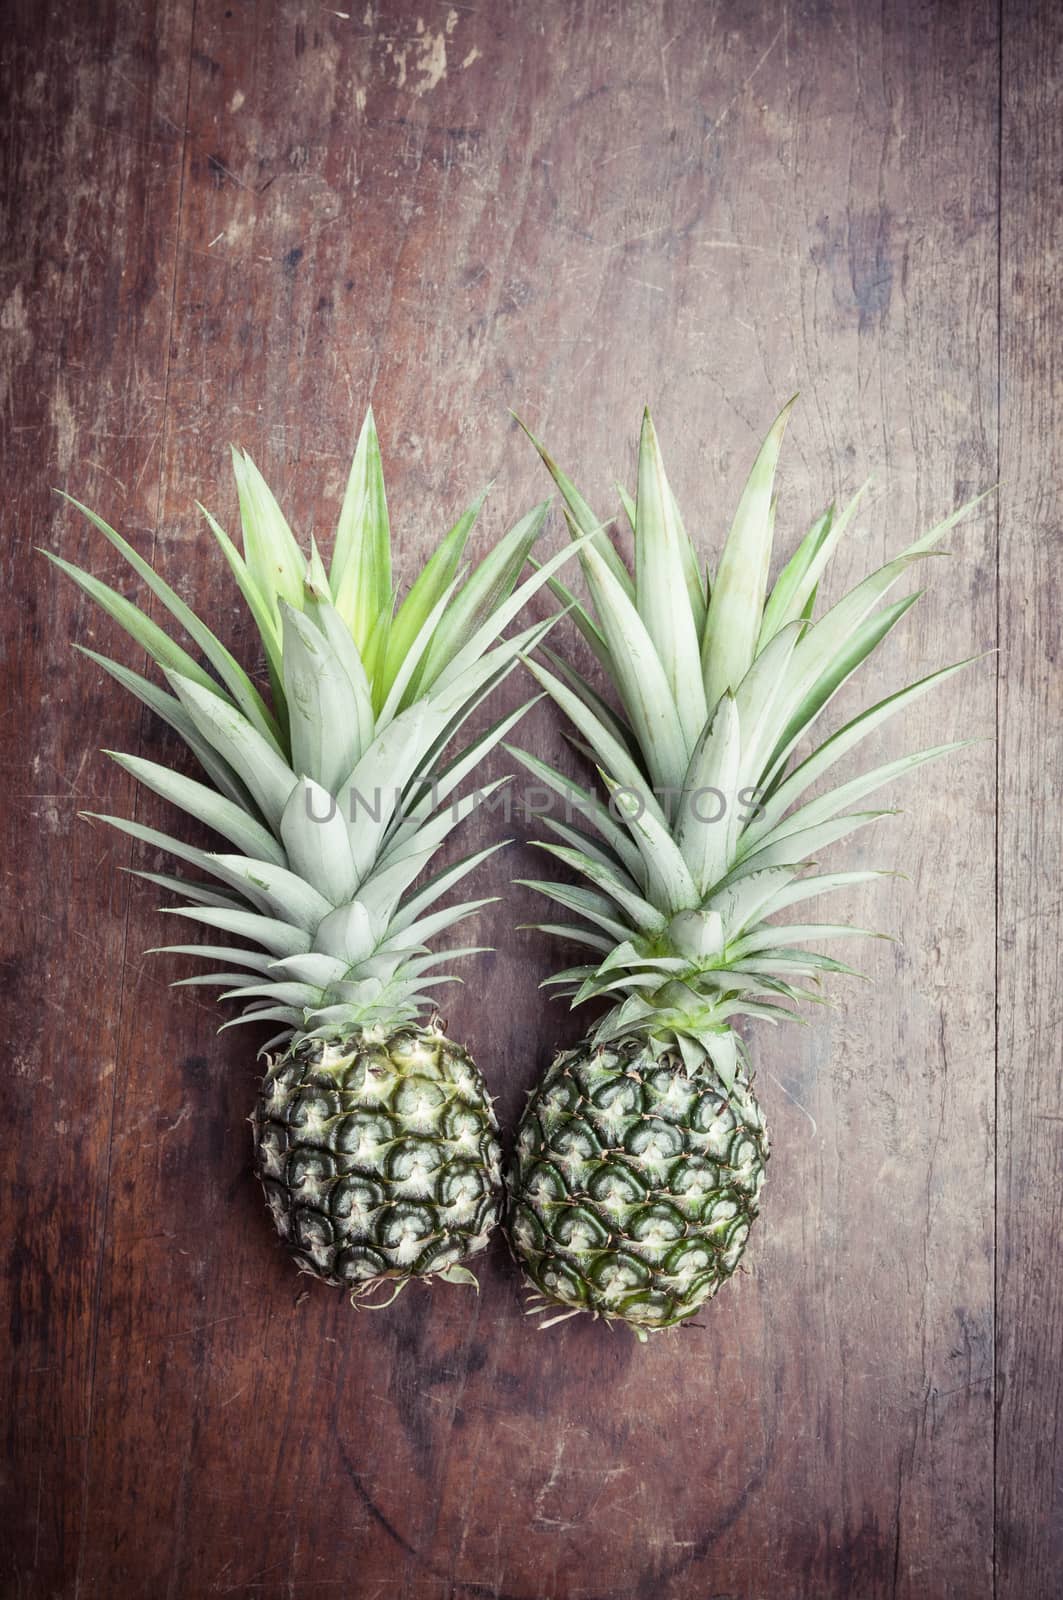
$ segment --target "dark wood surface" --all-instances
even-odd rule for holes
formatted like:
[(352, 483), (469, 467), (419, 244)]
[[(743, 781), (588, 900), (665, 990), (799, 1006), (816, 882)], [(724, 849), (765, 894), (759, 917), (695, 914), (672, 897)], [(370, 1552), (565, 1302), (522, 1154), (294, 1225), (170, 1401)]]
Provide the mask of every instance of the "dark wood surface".
[[(686, 0), (332, 6), (223, 0), (25, 2), (6, 7), (0, 377), (5, 475), (3, 736), (5, 1104), (3, 1139), (4, 1459), (0, 1593), (14, 1597), (606, 1600), (1049, 1599), (1063, 1587), (1060, 1445), (1061, 831), (1059, 395), (1063, 30), (1050, 0), (783, 6)], [(119, 524), (211, 621), (249, 648), (248, 630), (198, 522), (195, 498), (235, 522), (227, 443), (249, 448), (302, 532), (329, 533), (362, 409), (375, 404), (406, 571), (475, 489), (498, 477), (480, 547), (547, 486), (505, 410), (519, 408), (611, 510), (612, 473), (629, 472), (640, 407), (651, 402), (689, 528), (712, 550), (773, 408), (798, 388), (779, 518), (789, 538), (833, 494), (876, 472), (872, 510), (833, 577), (839, 588), (959, 500), (1002, 478), (1001, 495), (960, 530), (903, 635), (885, 648), (869, 688), (998, 644), (1000, 653), (881, 734), (881, 759), (961, 732), (983, 741), (896, 794), (906, 813), (845, 859), (907, 872), (845, 910), (903, 937), (865, 955), (873, 985), (849, 985), (809, 1029), (752, 1036), (776, 1151), (748, 1269), (687, 1333), (646, 1346), (581, 1319), (537, 1333), (500, 1239), (483, 1267), (481, 1293), (412, 1290), (378, 1316), (294, 1275), (276, 1247), (248, 1166), (254, 1047), (198, 992), (166, 988), (190, 966), (141, 953), (168, 935), (150, 890), (122, 872), (146, 854), (76, 818), (80, 808), (165, 815), (97, 752), (102, 746), (175, 757), (171, 742), (68, 647), (73, 640), (120, 652), (116, 631), (32, 554), (43, 543), (135, 591), (98, 540), (51, 493), (66, 487)], [(451, 1031), (475, 1050), (509, 1127), (554, 1045), (580, 1028), (536, 990), (563, 953), (515, 927), (535, 910), (509, 883), (533, 862), (522, 825), (479, 882), (502, 896), (479, 930), (495, 947), (448, 1004)], [(556, 751), (558, 724), (538, 708), (525, 738)]]

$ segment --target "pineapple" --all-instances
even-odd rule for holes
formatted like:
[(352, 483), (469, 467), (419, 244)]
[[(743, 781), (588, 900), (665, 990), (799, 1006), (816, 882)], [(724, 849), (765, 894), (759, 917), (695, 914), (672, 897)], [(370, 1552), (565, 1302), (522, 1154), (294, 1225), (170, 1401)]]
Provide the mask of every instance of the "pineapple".
[[(592, 604), (586, 609), (551, 579), (614, 689), (619, 709), (554, 652), (527, 667), (575, 726), (578, 745), (598, 766), (604, 801), (528, 752), (506, 748), (563, 802), (565, 815), (543, 818), (555, 838), (542, 846), (586, 882), (533, 881), (531, 886), (573, 915), (573, 922), (537, 926), (585, 948), (586, 962), (547, 979), (577, 1005), (600, 998), (610, 1004), (580, 1048), (559, 1054), (525, 1107), (510, 1177), (510, 1239), (552, 1322), (583, 1312), (628, 1324), (639, 1337), (686, 1322), (737, 1268), (757, 1212), (770, 1148), (738, 1019), (792, 1017), (792, 1003), (821, 998), (805, 985), (852, 969), (806, 945), (869, 932), (846, 925), (804, 922), (794, 907), (882, 874), (815, 870), (822, 850), (886, 813), (853, 808), (880, 787), (960, 745), (948, 743), (891, 761), (825, 790), (818, 783), (859, 742), (966, 663), (934, 672), (867, 708), (819, 744), (808, 738), (834, 694), (909, 609), (917, 594), (879, 606), (889, 590), (969, 508), (952, 514), (815, 619), (817, 585), (862, 498), (822, 513), (768, 591), (774, 517), (773, 482), (791, 401), (774, 423), (746, 483), (712, 584), (705, 580), (668, 483), (648, 411), (640, 435), (637, 499), (619, 491), (635, 540), (633, 578), (575, 487), (533, 438), (564, 499)], [(797, 765), (791, 759), (800, 740), (809, 749)]]
[(492, 843), (426, 879), (421, 874), (453, 829), (499, 786), (456, 792), (527, 709), (521, 706), (443, 762), (443, 754), (468, 717), (551, 625), (537, 624), (500, 643), (500, 634), (558, 562), (515, 587), (545, 518), (545, 504), (526, 514), (468, 578), (458, 568), (483, 497), (448, 532), (397, 609), (392, 588), (390, 535), (378, 438), (370, 411), (360, 435), (327, 572), (315, 543), (306, 560), (262, 476), (245, 454), (233, 453), (243, 532), (242, 555), (210, 513), (204, 514), (260, 634), (271, 691), (265, 698), (226, 647), (122, 537), (79, 501), (72, 502), (117, 549), (198, 650), (194, 657), (134, 603), (54, 554), (50, 558), (141, 645), (166, 679), (167, 688), (88, 648), (82, 652), (177, 731), (199, 762), (204, 782), (136, 756), (107, 752), (136, 779), (222, 837), (221, 850), (201, 849), (120, 816), (97, 818), (191, 868), (191, 875), (137, 874), (183, 902), (166, 910), (206, 928), (217, 943), (168, 946), (168, 952), (201, 956), (223, 968), (180, 981), (218, 986), (242, 1008), (232, 1022), (275, 1026), (253, 1124), (255, 1165), (281, 1238), (302, 1268), (362, 1298), (384, 1286), (396, 1292), (412, 1278), (471, 1279), (464, 1262), (483, 1248), (500, 1209), (501, 1180), (496, 1118), (479, 1069), (432, 1015), (432, 990), (454, 979), (441, 969), (475, 949), (428, 950), (431, 942), (489, 902), (439, 905), (445, 895), (501, 845)]

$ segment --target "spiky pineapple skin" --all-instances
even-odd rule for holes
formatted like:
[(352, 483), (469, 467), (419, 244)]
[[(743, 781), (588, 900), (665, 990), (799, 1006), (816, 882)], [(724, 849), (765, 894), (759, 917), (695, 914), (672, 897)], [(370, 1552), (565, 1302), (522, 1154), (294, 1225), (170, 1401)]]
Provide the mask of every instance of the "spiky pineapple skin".
[(552, 1303), (627, 1323), (640, 1334), (672, 1327), (688, 1320), (736, 1269), (757, 1211), (770, 1147), (763, 1117), (748, 1084), (739, 1079), (729, 1094), (711, 1069), (690, 1078), (678, 1054), (656, 1053), (646, 1041), (634, 1037), (611, 1047), (587, 1047), (558, 1055), (525, 1109), (509, 1174), (509, 1237), (531, 1284)]
[(392, 1031), (372, 1030), (330, 1043), (306, 1038), (270, 1062), (253, 1115), (255, 1165), (280, 1237), (300, 1267), (331, 1284), (348, 1286), (358, 1297), (382, 1280), (426, 1278), (460, 1265), (484, 1247), (501, 1211), (501, 1160), (497, 1121), (481, 1074), (469, 1054), (435, 1027), (405, 1025)]

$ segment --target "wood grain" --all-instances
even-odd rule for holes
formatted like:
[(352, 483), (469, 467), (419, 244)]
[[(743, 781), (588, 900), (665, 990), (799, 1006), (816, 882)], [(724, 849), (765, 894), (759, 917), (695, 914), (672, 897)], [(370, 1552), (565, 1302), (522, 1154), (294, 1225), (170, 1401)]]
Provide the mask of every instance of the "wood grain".
[[(101, 1270), (110, 1195), (112, 1115), (124, 990), (128, 880), (112, 869), (127, 858), (75, 820), (79, 807), (121, 811), (131, 803), (128, 781), (95, 754), (98, 745), (136, 744), (138, 718), (74, 663), (69, 642), (101, 642), (99, 618), (71, 587), (54, 582), (34, 547), (53, 544), (59, 486), (116, 509), (148, 548), (158, 517), (159, 472), (180, 181), (180, 121), (184, 107), (191, 20), (178, 7), (75, 7), (45, 30), (36, 6), (17, 7), (4, 29), (4, 262), (0, 314), (3, 457), (5, 463), (3, 775), (5, 1117), (3, 1226), (5, 1354), (4, 1593), (74, 1593), (88, 1484)], [(63, 552), (113, 581), (118, 574), (76, 518), (61, 516)]]
[[(8, 500), (4, 956), (11, 1077), (3, 1281), (11, 1314), (2, 1582), (14, 1597), (491, 1597), (495, 1600), (986, 1599), (1000, 1595), (1048, 1600), (1063, 1579), (1055, 1416), (1062, 1320), (1051, 1268), (1056, 1230), (1058, 809), (1034, 803), (1062, 767), (1055, 665), (1052, 328), (1059, 26), (1049, 5), (902, 4), (884, 8), (662, 0), (356, 6), (73, 0), (61, 13), (23, 6), (2, 47), (8, 109), (0, 328)], [(195, 499), (235, 523), (227, 442), (248, 447), (302, 533), (328, 538), (364, 404), (374, 402), (405, 572), (485, 480), (496, 478), (479, 549), (549, 487), (505, 408), (524, 414), (608, 515), (649, 400), (690, 531), (712, 553), (776, 404), (799, 388), (779, 515), (786, 550), (827, 498), (877, 474), (869, 512), (833, 578), (834, 592), (1001, 473), (1001, 699), (982, 664), (875, 741), (880, 761), (943, 738), (1001, 730), (1000, 988), (993, 945), (997, 808), (990, 743), (915, 776), (893, 801), (907, 812), (847, 852), (847, 865), (901, 865), (910, 878), (847, 902), (853, 921), (897, 932), (809, 1030), (751, 1034), (776, 1151), (748, 1270), (686, 1335), (639, 1346), (581, 1319), (540, 1335), (524, 1317), (517, 1272), (496, 1240), (478, 1294), (412, 1291), (378, 1317), (296, 1277), (276, 1246), (249, 1173), (253, 1048), (194, 992), (165, 988), (189, 966), (140, 954), (170, 933), (148, 890), (116, 869), (157, 863), (76, 819), (77, 808), (166, 815), (93, 752), (102, 745), (176, 758), (172, 743), (68, 648), (73, 638), (122, 654), (115, 631), (29, 554), (42, 542), (130, 587), (50, 485), (69, 488), (110, 516), (245, 655), (251, 632), (203, 535)], [(515, 845), (480, 875), (480, 892), (502, 895), (478, 929), (495, 948), (448, 1005), (451, 1030), (474, 1048), (509, 1127), (554, 1045), (581, 1030), (536, 988), (564, 953), (515, 927), (536, 909), (509, 881), (528, 872), (534, 826), (514, 818)], [(931, 563), (929, 592), (863, 683), (867, 695), (997, 642), (996, 511), (981, 510), (953, 538), (954, 560)], [(524, 723), (524, 742), (557, 753), (558, 724), (541, 706)], [(1000, 1146), (995, 1142), (994, 997), (1000, 1002)]]
[(1017, 4), (1004, 16), (1001, 205), (1001, 447), (999, 832), (997, 1367), (997, 1547), (1000, 1600), (1056, 1592), (1063, 1572), (1063, 1446), (1059, 1434), (1063, 1306), (1058, 1267), (1062, 1207), (1059, 1160), (1063, 1143), (1063, 1034), (1061, 1027), (1060, 886), (1063, 881), (1063, 827), (1058, 799), (1063, 763), (1063, 671), (1059, 620), (1063, 575), (1059, 492), (1063, 469), (1060, 435), (1063, 229), (1058, 202), (1063, 140), (1059, 109), (1063, 80), (1063, 27), (1031, 5)]

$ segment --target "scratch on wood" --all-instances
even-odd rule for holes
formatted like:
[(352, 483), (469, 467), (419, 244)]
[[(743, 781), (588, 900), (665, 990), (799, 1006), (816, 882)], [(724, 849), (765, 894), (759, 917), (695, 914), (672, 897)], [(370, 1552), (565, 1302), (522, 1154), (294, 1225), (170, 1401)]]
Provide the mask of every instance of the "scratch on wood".
[(772, 39), (750, 72), (742, 82), (735, 93), (725, 106), (723, 110), (710, 126), (704, 137), (706, 141), (717, 132), (771, 55), (777, 43), (784, 34), (785, 22), (780, 25)]

